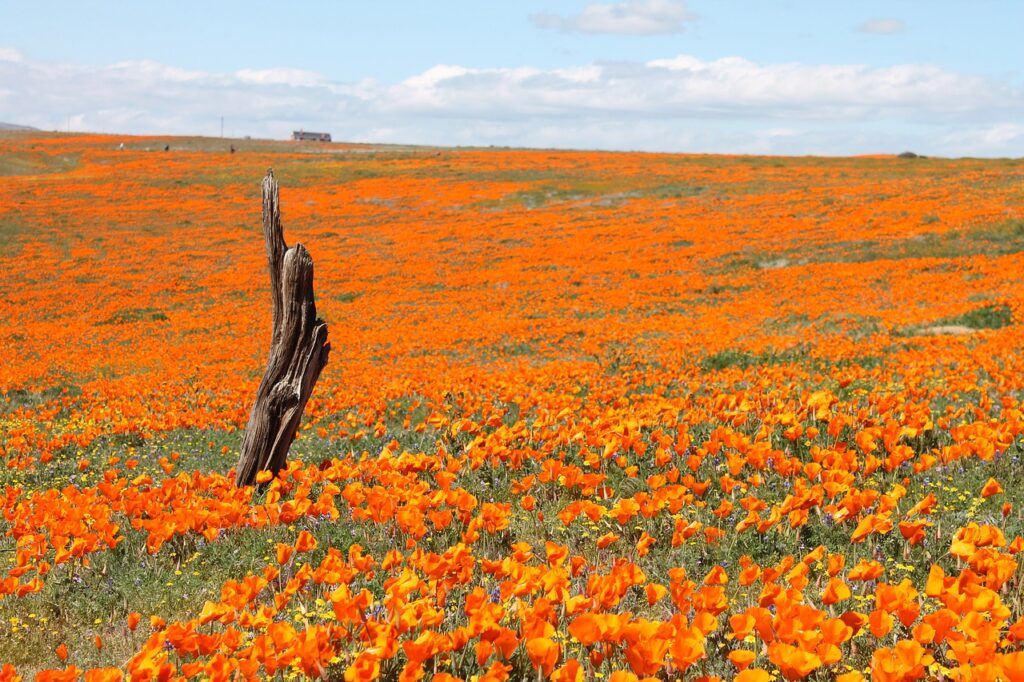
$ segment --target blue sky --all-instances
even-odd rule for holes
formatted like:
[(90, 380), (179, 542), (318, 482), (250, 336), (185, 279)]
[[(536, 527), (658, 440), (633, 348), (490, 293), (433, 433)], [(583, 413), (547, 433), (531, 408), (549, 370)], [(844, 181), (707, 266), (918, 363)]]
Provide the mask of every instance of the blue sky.
[(15, 2), (0, 1), (0, 120), (46, 128), (131, 133), (218, 134), (222, 115), (228, 135), (284, 137), (294, 128), (329, 130), (339, 139), (404, 143), (539, 146), (715, 152), (842, 154), (903, 151), (948, 155), (1024, 156), (1024, 49), (1019, 34), (1024, 22), (1024, 0), (893, 0), (886, 2), (775, 0), (689, 0), (350, 2)]

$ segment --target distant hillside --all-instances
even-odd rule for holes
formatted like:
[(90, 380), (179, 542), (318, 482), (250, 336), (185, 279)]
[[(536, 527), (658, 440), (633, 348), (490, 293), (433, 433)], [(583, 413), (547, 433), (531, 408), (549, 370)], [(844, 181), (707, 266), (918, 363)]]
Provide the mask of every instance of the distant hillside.
[(26, 126), (0, 122), (0, 130), (5, 131), (33, 131), (38, 129), (30, 126)]

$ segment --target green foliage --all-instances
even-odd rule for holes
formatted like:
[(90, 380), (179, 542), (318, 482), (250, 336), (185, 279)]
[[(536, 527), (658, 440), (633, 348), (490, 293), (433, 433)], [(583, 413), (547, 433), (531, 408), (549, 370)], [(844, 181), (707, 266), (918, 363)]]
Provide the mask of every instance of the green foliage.
[(80, 162), (78, 156), (73, 154), (65, 155), (50, 154), (43, 151), (30, 150), (22, 152), (0, 155), (0, 176), (12, 176), (35, 175), (67, 172), (76, 168)]
[(1013, 315), (1011, 309), (1006, 304), (992, 304), (966, 312), (960, 315), (937, 321), (936, 325), (964, 326), (973, 329), (999, 329), (1013, 323)]
[(102, 325), (120, 325), (141, 322), (168, 321), (169, 317), (162, 311), (154, 308), (126, 308), (115, 313), (108, 318), (97, 324)]
[(755, 354), (739, 349), (726, 349), (710, 355), (701, 360), (700, 366), (703, 371), (717, 371), (729, 368), (747, 369), (751, 367), (766, 365), (776, 365), (794, 362), (807, 356), (808, 349), (804, 345), (780, 351), (771, 351)]

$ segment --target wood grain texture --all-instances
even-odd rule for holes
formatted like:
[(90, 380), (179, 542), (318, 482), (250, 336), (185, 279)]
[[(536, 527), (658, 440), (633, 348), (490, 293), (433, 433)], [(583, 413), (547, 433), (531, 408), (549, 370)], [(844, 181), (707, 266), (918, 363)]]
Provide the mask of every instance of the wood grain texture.
[(267, 367), (258, 389), (243, 439), (236, 474), (236, 486), (253, 485), (258, 471), (267, 470), (274, 474), (284, 467), (304, 409), (320, 374), (327, 362), (330, 349), (327, 324), (317, 317), (313, 286), (313, 260), (302, 243), (288, 248), (284, 240), (280, 216), (279, 189), (271, 168), (262, 182), (263, 230), (269, 266), (272, 302), (272, 339)]

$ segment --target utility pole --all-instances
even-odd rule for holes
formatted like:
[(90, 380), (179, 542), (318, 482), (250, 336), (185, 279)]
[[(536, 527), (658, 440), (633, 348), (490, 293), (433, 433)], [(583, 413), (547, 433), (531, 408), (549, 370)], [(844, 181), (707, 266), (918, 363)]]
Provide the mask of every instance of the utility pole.
[(220, 118), (220, 124), (221, 130), (220, 137), (223, 138), (224, 136), (224, 118), (222, 115)]

